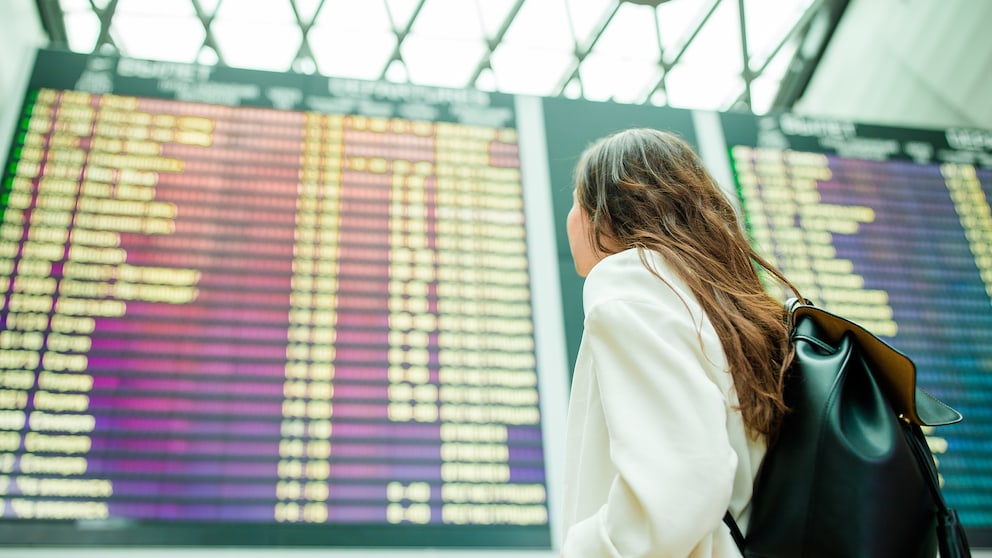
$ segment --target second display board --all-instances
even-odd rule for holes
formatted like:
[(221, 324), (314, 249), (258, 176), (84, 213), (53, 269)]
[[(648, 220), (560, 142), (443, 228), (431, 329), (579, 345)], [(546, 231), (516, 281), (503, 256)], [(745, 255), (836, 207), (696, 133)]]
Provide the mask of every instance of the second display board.
[(960, 410), (966, 419), (960, 424), (937, 429), (929, 439), (943, 477), (945, 495), (979, 544), (992, 544), (992, 422), (987, 405), (992, 398), (992, 234), (992, 133), (970, 130), (922, 130), (825, 120), (792, 115), (765, 116), (726, 114), (720, 120), (749, 233), (757, 247), (795, 281), (805, 296), (823, 307), (861, 323), (911, 357), (917, 365), (919, 386)]
[(759, 251), (781, 268), (814, 303), (861, 323), (911, 357), (917, 364), (919, 386), (963, 412), (964, 423), (938, 429), (929, 439), (939, 464), (949, 505), (957, 508), (974, 544), (992, 545), (992, 419), (987, 408), (992, 396), (992, 275), (992, 132), (971, 130), (929, 130), (873, 125), (784, 114), (764, 116), (730, 113), (704, 115), (677, 109), (546, 98), (543, 102), (552, 185), (569, 362), (574, 364), (582, 331), (582, 282), (572, 267), (564, 221), (572, 200), (572, 170), (582, 150), (599, 137), (630, 127), (654, 127), (677, 133), (700, 151), (710, 170), (740, 208), (748, 234)]

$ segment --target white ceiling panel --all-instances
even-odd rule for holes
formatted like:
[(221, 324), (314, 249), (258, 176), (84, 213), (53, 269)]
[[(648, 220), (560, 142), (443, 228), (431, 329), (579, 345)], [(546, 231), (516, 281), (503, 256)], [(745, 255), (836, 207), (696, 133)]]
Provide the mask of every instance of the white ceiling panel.
[(571, 67), (573, 60), (569, 51), (532, 48), (519, 46), (504, 41), (495, 51), (490, 58), (495, 77), (495, 83), (498, 90), (513, 93), (536, 95), (552, 95), (562, 75)]
[(580, 45), (587, 45), (599, 30), (607, 16), (614, 11), (616, 4), (615, 0), (567, 0), (567, 7), (570, 26), (576, 42)]
[[(246, 21), (281, 23), (295, 22), (295, 18), (289, 0), (228, 0), (219, 3), (216, 12), (217, 20)], [(180, 2), (184, 0), (166, 0), (166, 3)], [(156, 4), (162, 0), (156, 0)]]
[[(368, 32), (378, 35), (384, 32), (392, 31), (390, 16), (397, 18), (396, 13), (387, 9), (387, 4), (379, 0), (369, 0), (362, 2), (355, 2), (351, 0), (328, 0), (317, 16), (315, 22), (315, 26), (320, 27), (323, 33), (335, 33), (339, 32), (357, 34)], [(399, 22), (398, 26), (404, 26), (406, 22)]]
[(325, 75), (363, 79), (377, 79), (385, 68), (396, 45), (396, 37), (391, 32), (384, 30), (360, 32), (356, 30), (350, 31), (328, 25), (313, 28), (309, 36), (309, 42), (320, 73)]
[(409, 74), (409, 80), (414, 83), (435, 85), (447, 87), (463, 87), (467, 85), (487, 49), (480, 37), (473, 40), (463, 39), (438, 38), (430, 35), (420, 34), (413, 34), (402, 44), (402, 52)]
[(440, 39), (478, 39), (483, 36), (483, 30), (480, 15), (475, 3), (462, 0), (427, 0), (413, 25), (412, 31), (424, 37), (428, 37)]
[[(668, 0), (655, 7), (619, 0), (155, 0), (57, 0), (64, 14), (67, 47), (80, 52), (117, 50), (124, 56), (341, 76), (456, 87), (469, 85), (511, 93), (577, 96), (635, 103), (673, 104), (681, 107), (723, 110), (743, 99), (745, 85), (738, 2), (731, 0)], [(857, 120), (992, 128), (992, 34), (985, 31), (992, 18), (992, 2), (981, 0), (852, 0), (794, 110)], [(816, 61), (798, 61), (792, 54), (809, 31), (809, 14), (822, 13), (839, 0), (743, 0), (752, 73), (750, 108), (759, 114), (772, 109), (784, 79)], [(778, 52), (772, 63), (766, 63), (771, 52)], [(782, 43), (793, 30), (796, 39)]]
[(992, 3), (972, 0), (852, 0), (805, 93), (795, 106), (796, 111), (808, 114), (896, 125), (913, 125), (938, 128), (954, 126), (992, 129), (992, 59), (992, 33), (988, 33), (988, 24), (992, 19)]
[(290, 69), (301, 44), (302, 33), (297, 25), (284, 22), (268, 22), (226, 18), (222, 19), (218, 18), (211, 27), (224, 61), (231, 66), (246, 68), (255, 68), (274, 71), (286, 71)]
[(568, 21), (568, 13), (563, 0), (529, 0), (523, 4), (505, 36), (504, 41), (522, 46), (541, 49), (572, 51), (574, 41)]
[[(195, 17), (170, 14), (137, 13), (120, 13), (115, 17), (112, 29), (122, 49), (127, 51), (132, 56), (138, 58), (153, 58), (181, 62), (187, 62), (196, 58), (203, 44), (205, 33), (204, 28)], [(167, 41), (171, 46), (166, 52), (154, 46)]]

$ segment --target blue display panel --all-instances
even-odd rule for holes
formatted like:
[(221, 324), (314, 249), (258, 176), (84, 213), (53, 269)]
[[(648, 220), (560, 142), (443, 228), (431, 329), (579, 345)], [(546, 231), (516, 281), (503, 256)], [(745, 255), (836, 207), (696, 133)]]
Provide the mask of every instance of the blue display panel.
[(992, 152), (992, 133), (969, 130), (919, 130), (820, 120), (791, 115), (761, 117), (727, 114), (721, 116), (736, 184), (750, 235), (761, 252), (781, 267), (813, 302), (865, 325), (912, 358), (918, 366), (918, 385), (961, 411), (966, 419), (960, 424), (937, 429), (928, 438), (938, 460), (948, 504), (957, 509), (975, 544), (992, 544), (992, 382)]

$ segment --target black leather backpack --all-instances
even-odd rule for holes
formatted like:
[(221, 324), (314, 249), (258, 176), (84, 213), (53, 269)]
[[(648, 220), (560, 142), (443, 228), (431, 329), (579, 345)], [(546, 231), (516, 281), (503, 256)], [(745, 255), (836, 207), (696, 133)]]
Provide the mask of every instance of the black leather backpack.
[(859, 325), (816, 306), (789, 301), (796, 357), (787, 380), (785, 397), (790, 409), (780, 434), (769, 449), (756, 480), (746, 536), (742, 534), (729, 513), (724, 517), (745, 558), (845, 558), (849, 557), (894, 558), (935, 558), (939, 547), (941, 558), (970, 557), (968, 544), (955, 511), (947, 507), (940, 490), (936, 467), (920, 426), (943, 426), (963, 420), (959, 413), (916, 387), (916, 370), (913, 361)]

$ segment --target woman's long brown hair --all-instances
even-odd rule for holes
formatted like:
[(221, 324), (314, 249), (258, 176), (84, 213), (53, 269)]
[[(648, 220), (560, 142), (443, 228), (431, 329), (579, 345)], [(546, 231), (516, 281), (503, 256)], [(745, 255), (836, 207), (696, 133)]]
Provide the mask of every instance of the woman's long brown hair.
[(723, 345), (738, 396), (744, 423), (752, 435), (774, 437), (788, 408), (783, 398), (783, 379), (793, 357), (788, 331), (787, 314), (782, 302), (768, 293), (758, 274), (759, 267), (798, 296), (798, 289), (773, 265), (757, 254), (746, 238), (733, 207), (690, 146), (673, 134), (651, 129), (630, 129), (605, 137), (585, 150), (575, 170), (576, 198), (591, 221), (590, 234), (592, 246), (604, 253), (616, 252), (618, 248), (638, 248), (647, 269), (663, 280), (648, 264), (644, 250), (656, 250), (679, 273), (708, 316)]

